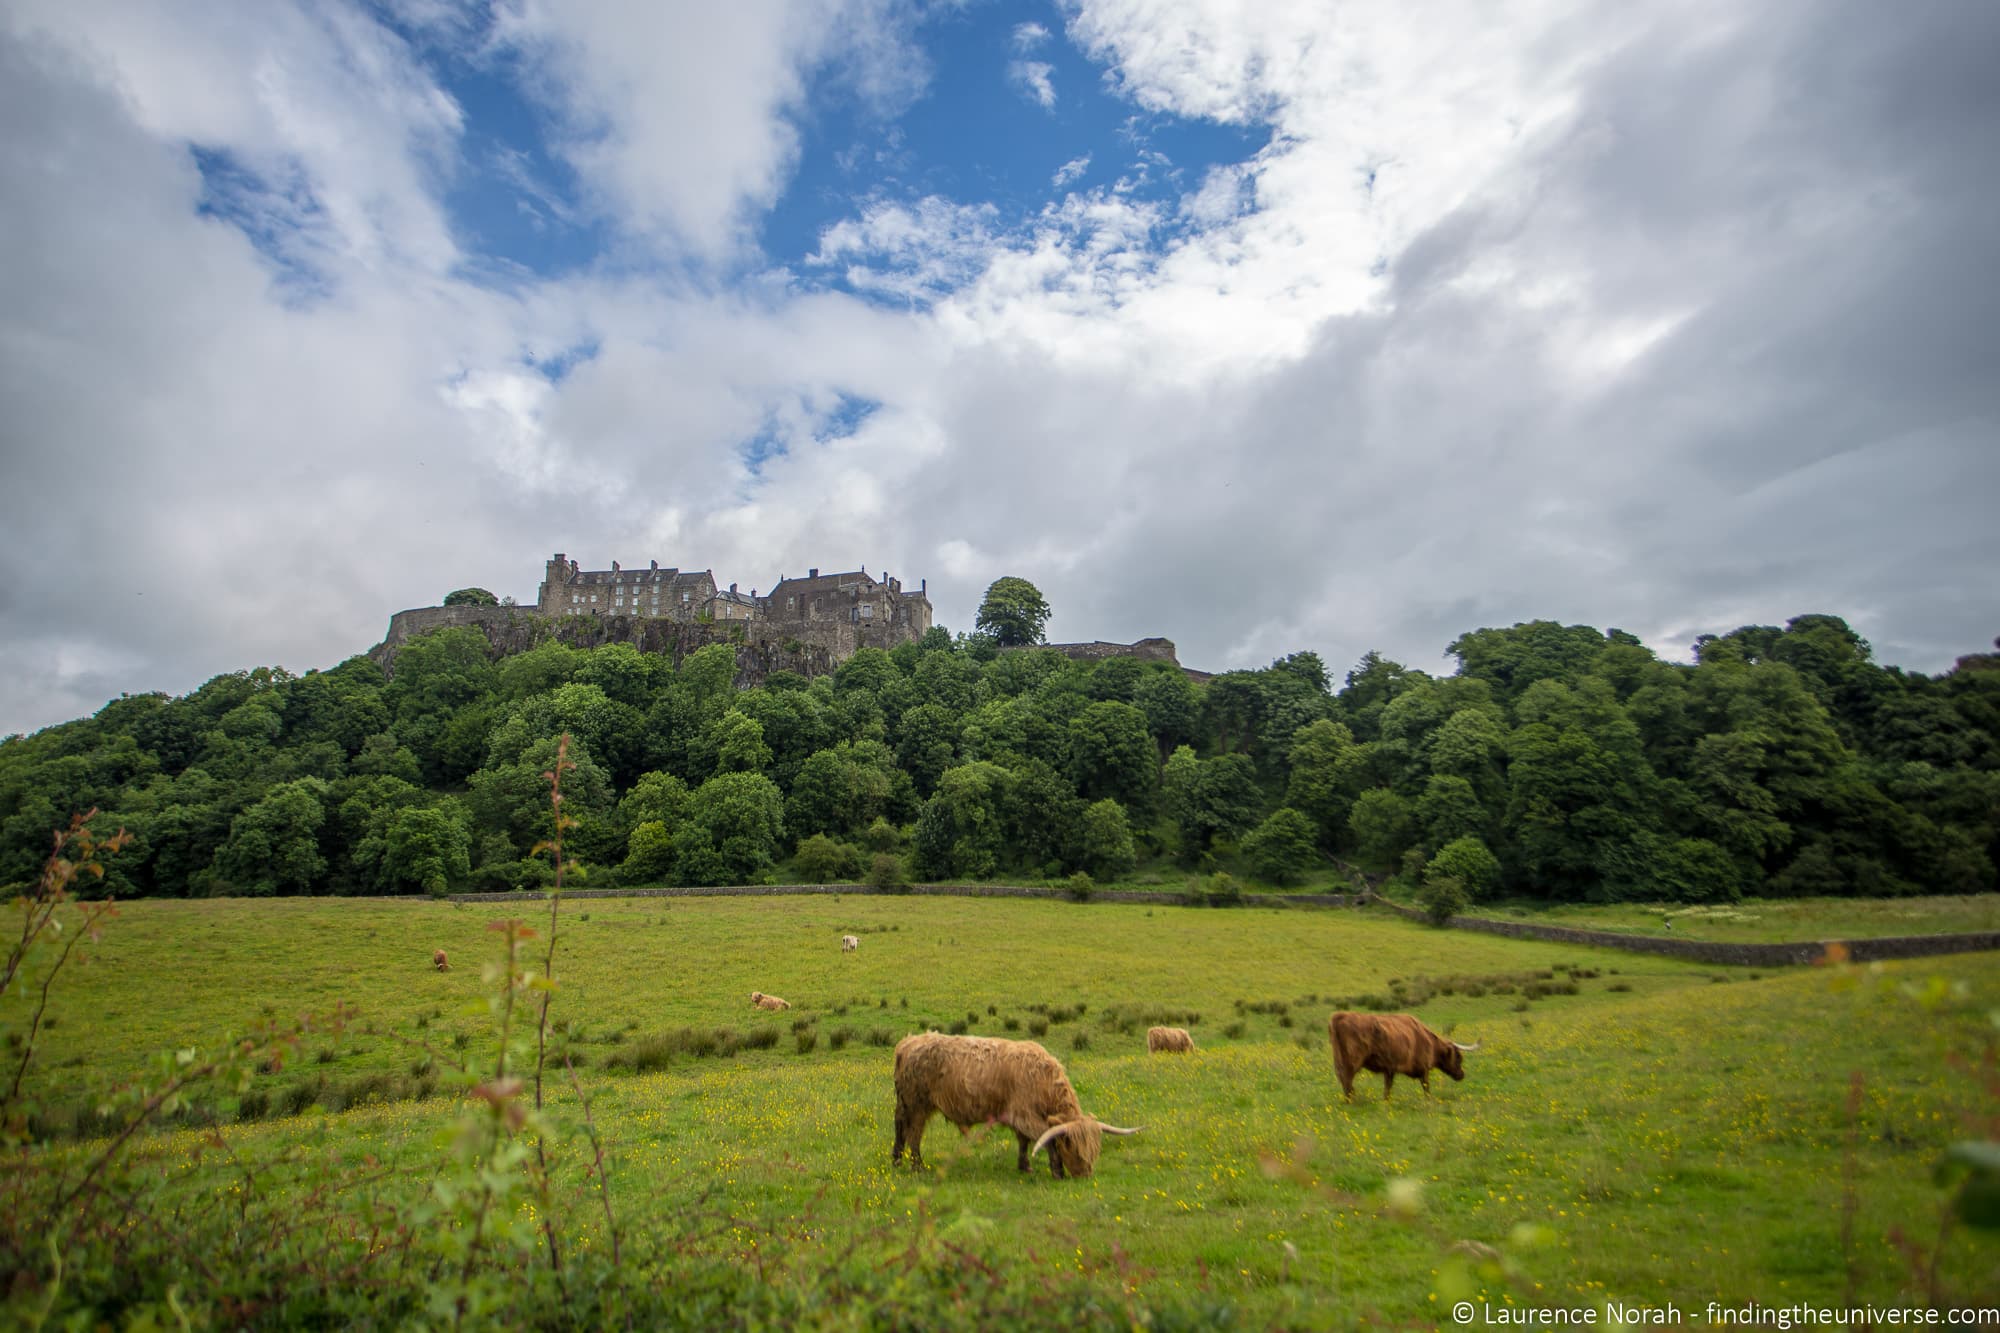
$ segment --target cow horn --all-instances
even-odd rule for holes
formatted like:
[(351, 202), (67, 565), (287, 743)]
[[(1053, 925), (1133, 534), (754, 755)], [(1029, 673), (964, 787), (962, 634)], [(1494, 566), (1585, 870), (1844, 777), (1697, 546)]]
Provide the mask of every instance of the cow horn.
[(1461, 1052), (1471, 1052), (1477, 1050), (1481, 1043), (1477, 1042), (1470, 1045), (1461, 1044), (1454, 1041), (1452, 1044), (1458, 1048)]
[(1103, 1133), (1120, 1136), (1127, 1136), (1135, 1134), (1143, 1130), (1144, 1126), (1128, 1128), (1121, 1128), (1099, 1121), (1099, 1127)]
[(1036, 1141), (1029, 1155), (1032, 1157), (1055, 1139), (1066, 1133), (1072, 1126), (1074, 1122), (1064, 1122), (1052, 1126)]

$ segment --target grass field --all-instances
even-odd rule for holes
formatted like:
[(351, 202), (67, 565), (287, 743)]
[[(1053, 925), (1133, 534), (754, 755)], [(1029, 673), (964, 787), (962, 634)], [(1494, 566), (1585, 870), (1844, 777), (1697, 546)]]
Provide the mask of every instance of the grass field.
[[(618, 1223), (659, 1282), (675, 1262), (716, 1261), (800, 1287), (827, 1326), (870, 1326), (867, 1312), (812, 1304), (815, 1277), (858, 1261), (938, 1267), (975, 1253), (995, 1284), (1082, 1288), (1113, 1321), (1173, 1326), (1176, 1311), (1254, 1327), (1432, 1326), (1456, 1298), (1525, 1305), (1674, 1304), (1695, 1323), (1710, 1300), (1733, 1305), (1904, 1299), (1917, 1282), (1897, 1234), (1928, 1245), (1941, 1217), (1931, 1166), (1974, 1118), (1995, 1114), (1988, 1092), (1945, 1058), (1976, 1047), (2000, 998), (2000, 955), (1980, 954), (1883, 968), (1755, 973), (1454, 932), (1350, 912), (1198, 909), (1004, 900), (818, 898), (576, 901), (565, 905), (554, 1008), (611, 1151)], [(406, 1073), (424, 1046), (490, 1059), (491, 909), (412, 902), (147, 902), (126, 907), (66, 989), (38, 1059), (50, 1096), (109, 1086), (161, 1048), (209, 1043), (257, 1018), (350, 1003), (359, 1015), (338, 1044), (258, 1080), (276, 1105), (287, 1090), (362, 1085), (371, 1075)], [(1145, 1132), (1107, 1145), (1096, 1176), (1078, 1182), (1016, 1175), (1011, 1134), (932, 1124), (925, 1173), (889, 1169), (892, 1097), (887, 1042), (930, 1025), (1025, 1038), (1042, 1021), (1087, 1110)], [(229, 1126), (220, 1139), (239, 1157), (390, 1164), (420, 1191), (454, 1107), (439, 1097)], [(1345, 1105), (1332, 1075), (1324, 1021), (1339, 1005), (1415, 1010), (1435, 1027), (1481, 1043), (1463, 1083), (1400, 1084), (1388, 1103), (1371, 1075)], [(189, 1201), (225, 1196), (233, 1180), (201, 1133), (151, 1138), (141, 1157)], [(1938, 1270), (1944, 1289), (1964, 1295), (2000, 1290), (1996, 1247), (1961, 1230), (1945, 1238)], [(1189, 1059), (1145, 1055), (1146, 1021), (1185, 1013), (1201, 1049)], [(775, 1033), (732, 1057), (694, 1057), (673, 1032)], [(577, 1251), (607, 1245), (603, 1219), (579, 1202), (564, 1223)], [(751, 1013), (750, 990), (785, 995), (792, 1013)], [(666, 1063), (643, 1074), (616, 1069), (644, 1050)], [(1902, 986), (1947, 977), (1921, 1005)], [(455, 969), (431, 971), (432, 949), (448, 949)]]
[(1783, 942), (1990, 931), (2000, 930), (2000, 894), (1875, 899), (1830, 898), (1764, 899), (1713, 905), (1671, 903), (1572, 904), (1514, 903), (1480, 904), (1470, 914), (1580, 928), (1729, 942)]

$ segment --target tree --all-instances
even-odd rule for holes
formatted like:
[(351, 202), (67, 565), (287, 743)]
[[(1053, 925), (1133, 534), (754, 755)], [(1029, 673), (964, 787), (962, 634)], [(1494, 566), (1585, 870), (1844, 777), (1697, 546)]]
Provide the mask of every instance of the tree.
[(392, 888), (415, 887), (432, 896), (441, 896), (462, 885), (470, 872), (470, 836), (466, 825), (447, 808), (406, 808), (398, 812), (388, 829), (383, 871)]
[(1314, 822), (1302, 812), (1289, 808), (1280, 808), (1244, 839), (1243, 848), (1257, 874), (1271, 884), (1286, 885), (1300, 882), (1317, 861)]
[(1137, 860), (1126, 814), (1117, 801), (1108, 798), (1091, 804), (1084, 812), (1080, 832), (1081, 858), (1088, 873), (1099, 880), (1114, 880), (1130, 872)]
[(954, 767), (945, 772), (919, 817), (913, 843), (916, 873), (927, 880), (990, 877), (998, 867), (1009, 806), (1013, 803), (1013, 775), (991, 763), (980, 761)]
[(688, 884), (751, 883), (771, 867), (784, 830), (782, 793), (775, 784), (758, 772), (721, 772), (697, 789), (690, 800), (686, 820), (674, 838), (681, 880)]
[(495, 594), (485, 589), (477, 587), (468, 587), (456, 590), (446, 595), (443, 604), (447, 606), (497, 606), (499, 601)]
[(799, 842), (794, 859), (801, 878), (806, 883), (827, 883), (839, 880), (853, 880), (860, 872), (860, 857), (858, 849), (822, 834), (816, 834)]
[(1466, 896), (1472, 900), (1484, 899), (1498, 883), (1502, 867), (1498, 860), (1479, 838), (1465, 835), (1445, 844), (1429, 862), (1426, 870), (1427, 882), (1446, 877), (1456, 880), (1463, 886)]
[(307, 893), (316, 888), (327, 867), (319, 847), (319, 832), (326, 815), (323, 803), (328, 785), (315, 777), (278, 785), (233, 820), (228, 840), (215, 852), (214, 871), (221, 884), (238, 893), (261, 896), (284, 893)]
[[(1477, 836), (1485, 831), (1490, 821), (1471, 784), (1465, 778), (1449, 775), (1433, 775), (1416, 803), (1415, 812), (1426, 845), (1435, 849), (1467, 836)], [(1476, 898), (1479, 892), (1478, 886), (1468, 879), (1467, 888)]]
[(1363, 757), (1347, 726), (1322, 718), (1300, 729), (1295, 735), (1290, 752), (1290, 774), (1285, 804), (1309, 817), (1316, 826), (1319, 842), (1330, 848), (1347, 824), (1349, 811), (1362, 785), (1360, 780)]
[(1033, 645), (1044, 641), (1043, 628), (1050, 614), (1050, 608), (1037, 588), (1025, 579), (1010, 576), (1000, 578), (990, 585), (974, 621), (978, 630), (991, 636), (1001, 647)]
[(1157, 756), (1144, 713), (1130, 704), (1111, 701), (1092, 704), (1070, 722), (1068, 730), (1068, 772), (1079, 793), (1087, 799), (1113, 798), (1130, 807), (1143, 809), (1149, 806), (1157, 772)]
[(1414, 838), (1414, 822), (1408, 803), (1388, 788), (1374, 788), (1360, 794), (1353, 804), (1349, 818), (1350, 827), (1358, 851), (1364, 859), (1377, 864), (1392, 864)]
[[(1236, 837), (1256, 824), (1261, 804), (1253, 763), (1243, 754), (1227, 754), (1200, 761), (1190, 792), (1181, 804), (1183, 815), (1180, 821), (1189, 856), (1206, 849), (1217, 836)], [(1173, 771), (1181, 750), (1177, 750), (1168, 767)]]
[(636, 825), (629, 836), (627, 855), (620, 869), (619, 878), (624, 885), (658, 884), (664, 881), (673, 868), (674, 854), (673, 838), (667, 824), (659, 820), (646, 820)]

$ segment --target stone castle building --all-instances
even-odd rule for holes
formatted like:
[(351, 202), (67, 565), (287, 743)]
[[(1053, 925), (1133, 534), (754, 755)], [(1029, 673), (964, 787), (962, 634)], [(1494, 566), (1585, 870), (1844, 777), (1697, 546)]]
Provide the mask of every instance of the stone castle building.
[[(387, 669), (403, 643), (433, 630), (462, 626), (482, 628), (499, 653), (522, 651), (549, 636), (586, 648), (618, 641), (678, 657), (707, 643), (728, 642), (738, 646), (743, 681), (755, 682), (767, 670), (780, 669), (811, 675), (826, 671), (864, 647), (890, 648), (919, 640), (934, 623), (925, 579), (912, 591), (885, 571), (878, 579), (864, 569), (826, 574), (813, 567), (802, 577), (784, 577), (765, 595), (741, 592), (735, 583), (719, 589), (712, 570), (686, 571), (651, 562), (644, 568), (585, 571), (561, 552), (548, 559), (534, 605), (463, 605), (416, 608), (394, 613), (386, 638), (369, 653)], [(1123, 656), (1178, 664), (1171, 640), (1145, 639), (1133, 644), (1096, 643), (1045, 645), (1081, 661)]]
[(741, 592), (735, 583), (719, 590), (712, 572), (661, 568), (657, 561), (628, 571), (615, 561), (608, 571), (585, 571), (559, 551), (547, 562), (535, 609), (546, 616), (624, 617), (707, 623), (744, 622), (827, 648), (838, 660), (863, 647), (889, 647), (919, 639), (933, 624), (926, 580), (913, 592), (886, 572), (878, 579), (864, 570), (825, 574), (813, 567), (804, 578), (783, 577), (768, 595)]

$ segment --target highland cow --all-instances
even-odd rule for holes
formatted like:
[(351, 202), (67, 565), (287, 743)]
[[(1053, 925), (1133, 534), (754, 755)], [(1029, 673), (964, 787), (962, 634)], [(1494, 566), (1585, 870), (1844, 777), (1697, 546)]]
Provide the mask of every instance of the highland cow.
[(785, 1010), (791, 1007), (787, 1001), (775, 996), (753, 991), (750, 997), (750, 1002), (753, 1007), (770, 1011), (778, 1011)]
[(849, 934), (841, 936), (841, 947), (843, 951), (854, 951), (858, 949), (859, 941), (857, 936)]
[(446, 952), (438, 948), (433, 955), (434, 969), (441, 972), (451, 970), (448, 962)]
[(1061, 1063), (1037, 1042), (928, 1033), (904, 1037), (894, 1051), (895, 1127), (892, 1166), (908, 1150), (912, 1166), (922, 1166), (921, 1141), (930, 1118), (937, 1113), (964, 1131), (977, 1124), (1003, 1124), (1017, 1137), (1017, 1170), (1028, 1172), (1032, 1156), (1047, 1146), (1052, 1177), (1092, 1175), (1104, 1134), (1122, 1136), (1137, 1133), (1142, 1127), (1122, 1128), (1106, 1124), (1083, 1112)]
[(1150, 1053), (1191, 1053), (1195, 1048), (1191, 1035), (1186, 1029), (1171, 1027), (1155, 1026), (1148, 1029), (1147, 1048)]
[(1397, 1074), (1418, 1078), (1428, 1096), (1430, 1073), (1437, 1068), (1456, 1081), (1464, 1080), (1463, 1053), (1477, 1049), (1479, 1043), (1463, 1046), (1431, 1030), (1410, 1014), (1379, 1015), (1340, 1011), (1330, 1016), (1328, 1028), (1337, 1074), (1347, 1100), (1352, 1101), (1355, 1074), (1364, 1070), (1384, 1074), (1386, 1102)]

